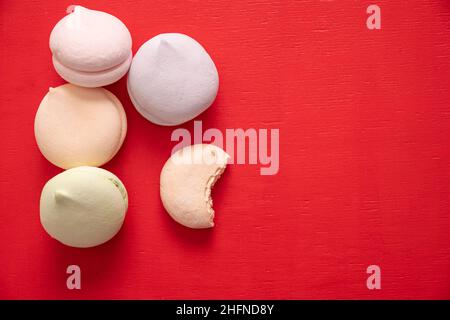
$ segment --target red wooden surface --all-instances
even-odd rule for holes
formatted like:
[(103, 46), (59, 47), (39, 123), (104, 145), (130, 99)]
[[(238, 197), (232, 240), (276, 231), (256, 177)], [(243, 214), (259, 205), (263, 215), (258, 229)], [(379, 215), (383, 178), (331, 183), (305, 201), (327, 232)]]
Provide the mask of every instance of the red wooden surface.
[[(383, 29), (371, 32), (366, 27), (368, 1), (130, 1), (77, 1), (82, 5), (112, 13), (124, 21), (133, 35), (134, 51), (150, 37), (163, 32), (182, 32), (194, 37), (207, 48), (217, 65), (221, 80), (218, 98), (212, 107), (198, 118), (205, 128), (280, 128), (280, 170), (277, 176), (259, 176), (259, 165), (231, 165), (214, 190), (214, 203), (217, 213), (216, 228), (204, 231), (189, 230), (174, 223), (164, 211), (159, 199), (159, 173), (175, 142), (170, 141), (171, 128), (153, 125), (140, 116), (132, 106), (127, 95), (125, 78), (108, 88), (120, 98), (127, 112), (129, 129), (125, 144), (117, 156), (105, 166), (123, 180), (129, 192), (130, 206), (123, 229), (112, 241), (100, 247), (84, 250), (65, 247), (48, 237), (39, 223), (39, 195), (45, 182), (60, 171), (41, 156), (34, 140), (33, 121), (39, 103), (49, 87), (64, 83), (52, 68), (48, 40), (52, 27), (64, 14), (68, 1), (12, 1), (0, 0), (0, 96), (1, 106), (0, 129), (0, 298), (60, 298), (64, 299), (123, 298), (388, 298), (450, 298), (450, 87), (450, 4), (447, 0), (425, 1), (373, 1), (381, 7)], [(82, 269), (82, 290), (66, 290), (66, 266), (77, 263)], [(372, 264), (380, 265), (382, 273), (382, 290), (366, 289), (366, 267)], [(193, 121), (181, 126), (192, 130)]]

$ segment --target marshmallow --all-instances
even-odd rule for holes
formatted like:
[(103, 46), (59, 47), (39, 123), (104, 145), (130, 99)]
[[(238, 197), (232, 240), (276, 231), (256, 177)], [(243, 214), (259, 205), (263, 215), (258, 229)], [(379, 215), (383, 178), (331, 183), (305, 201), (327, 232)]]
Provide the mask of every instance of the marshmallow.
[(128, 91), (131, 99), (138, 112), (147, 119), (156, 124), (168, 126), (178, 125), (194, 118), (207, 109), (213, 102), (217, 94), (219, 82), (217, 70), (211, 58), (205, 50), (198, 42), (186, 35), (175, 33), (168, 33), (156, 36), (145, 43), (141, 46), (133, 59), (128, 76)]
[(117, 81), (127, 73), (132, 59), (132, 41), (130, 33), (124, 24), (117, 18), (107, 13), (88, 9), (81, 6), (73, 6), (73, 11), (60, 20), (53, 29), (50, 36), (50, 48), (52, 52), (54, 66), (59, 75), (67, 81), (80, 86), (91, 87), (98, 87), (107, 85)]
[(34, 127), (36, 140), (39, 148), (45, 158), (55, 165), (64, 169), (85, 165), (90, 166), (100, 166), (109, 161), (119, 150), (124, 140), (127, 129), (126, 115), (121, 103), (111, 92), (102, 88), (88, 88), (80, 87), (70, 84), (66, 84), (55, 88), (51, 88), (42, 101), (36, 114)]
[(40, 220), (43, 227), (49, 235), (64, 244), (73, 247), (85, 248), (99, 245), (111, 239), (120, 229), (123, 223), (128, 206), (127, 192), (121, 181), (112, 173), (103, 169), (92, 167), (77, 167), (63, 172), (50, 179), (45, 185), (42, 191), (40, 201)]
[(166, 210), (173, 219), (184, 226), (197, 229), (202, 228), (209, 228), (214, 226), (214, 211), (212, 207), (211, 189), (224, 171), (229, 157), (227, 153), (220, 148), (216, 146), (208, 144), (197, 144), (180, 149), (170, 157), (165, 164), (161, 172), (160, 179), (160, 194), (163, 205)]

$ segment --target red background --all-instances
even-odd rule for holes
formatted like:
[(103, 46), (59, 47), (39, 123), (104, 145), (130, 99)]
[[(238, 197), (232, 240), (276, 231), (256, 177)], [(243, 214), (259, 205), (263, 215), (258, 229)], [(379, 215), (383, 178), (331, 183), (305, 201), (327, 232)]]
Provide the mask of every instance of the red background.
[[(112, 241), (99, 247), (85, 250), (66, 247), (49, 237), (39, 223), (39, 199), (41, 190), (46, 181), (61, 171), (45, 160), (36, 146), (33, 131), (34, 113), (49, 87), (63, 83), (52, 67), (48, 41), (51, 28), (65, 13), (69, 1), (10, 1), (0, 0), (1, 43), (0, 120), (0, 298), (60, 298), (64, 299), (121, 298), (141, 299), (180, 298), (369, 298), (450, 298), (450, 87), (450, 4), (447, 0), (427, 1), (375, 1), (382, 9), (382, 30), (370, 31), (366, 27), (368, 1), (167, 1), (77, 1), (82, 5), (114, 14), (127, 25), (133, 37), (133, 51), (150, 38), (162, 32), (181, 32), (192, 36), (205, 46), (217, 65), (221, 82), (217, 100), (209, 110), (198, 117), (204, 128), (280, 128), (280, 172), (273, 176), (260, 176), (258, 165), (231, 165), (215, 189), (216, 228), (197, 232), (178, 225), (164, 212), (159, 197), (159, 173), (175, 143), (169, 140), (174, 128), (153, 125), (138, 114), (128, 99), (125, 78), (108, 87), (123, 102), (128, 118), (128, 135), (120, 152), (105, 168), (117, 174), (124, 182), (129, 192), (130, 206), (123, 229)], [(66, 289), (66, 266), (78, 264), (82, 271), (82, 291)], [(366, 289), (366, 267), (372, 264), (380, 265), (382, 273), (382, 290)], [(181, 126), (193, 130), (191, 121)]]

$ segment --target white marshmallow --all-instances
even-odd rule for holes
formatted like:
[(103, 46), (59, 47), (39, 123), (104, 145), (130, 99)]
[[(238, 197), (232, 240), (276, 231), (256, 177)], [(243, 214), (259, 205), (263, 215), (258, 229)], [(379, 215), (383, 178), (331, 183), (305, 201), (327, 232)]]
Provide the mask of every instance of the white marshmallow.
[(194, 118), (207, 109), (213, 102), (217, 94), (219, 82), (217, 70), (211, 58), (205, 50), (198, 42), (186, 35), (174, 33), (159, 34), (145, 43), (141, 46), (132, 61), (128, 77), (128, 92), (135, 107), (145, 118), (156, 124), (170, 126), (181, 124)]
[(89, 9), (76, 5), (71, 7), (71, 11), (56, 24), (51, 33), (49, 42), (52, 53), (52, 59), (55, 69), (62, 78), (71, 83), (86, 87), (98, 87), (107, 85), (117, 81), (128, 71), (132, 58), (132, 41), (130, 33), (125, 25), (117, 18), (107, 13)]

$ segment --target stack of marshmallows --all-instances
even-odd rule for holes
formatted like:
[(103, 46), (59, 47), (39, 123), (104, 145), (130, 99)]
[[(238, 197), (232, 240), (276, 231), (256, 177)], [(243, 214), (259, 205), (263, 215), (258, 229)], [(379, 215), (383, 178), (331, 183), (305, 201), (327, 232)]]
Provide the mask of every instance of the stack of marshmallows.
[[(48, 181), (42, 191), (40, 201), (40, 220), (48, 234), (65, 245), (83, 248), (97, 246), (111, 239), (121, 229), (128, 206), (128, 196), (125, 186), (116, 175), (99, 167), (111, 160), (122, 146), (127, 132), (127, 118), (122, 104), (114, 94), (102, 87), (117, 81), (128, 73), (127, 87), (131, 101), (140, 114), (154, 124), (166, 126), (178, 125), (194, 118), (207, 109), (213, 102), (217, 94), (219, 81), (216, 67), (210, 56), (198, 42), (186, 35), (175, 33), (160, 34), (145, 42), (133, 58), (131, 35), (126, 26), (117, 18), (107, 13), (88, 9), (81, 6), (72, 6), (67, 9), (68, 14), (57, 23), (50, 34), (50, 46), (54, 68), (68, 83), (49, 90), (40, 103), (35, 119), (34, 130), (37, 144), (44, 157), (53, 164), (65, 170)], [(212, 208), (211, 189), (224, 170), (229, 156), (221, 149), (213, 145), (198, 144), (186, 147), (174, 153), (166, 162), (160, 175), (160, 194), (163, 205), (172, 218), (181, 224), (193, 228), (208, 228), (214, 226), (214, 212)]]

